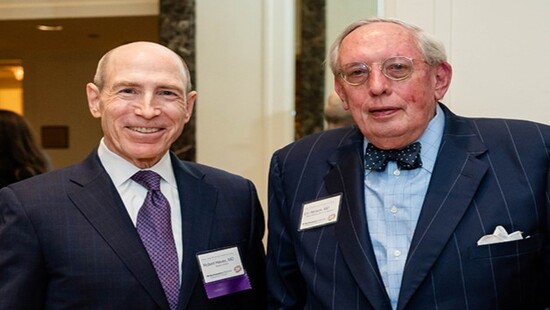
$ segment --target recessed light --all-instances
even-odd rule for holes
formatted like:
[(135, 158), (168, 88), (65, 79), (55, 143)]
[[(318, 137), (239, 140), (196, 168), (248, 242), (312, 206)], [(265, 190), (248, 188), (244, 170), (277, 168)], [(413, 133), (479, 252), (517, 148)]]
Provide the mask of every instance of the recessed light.
[(38, 25), (37, 28), (38, 30), (45, 31), (61, 31), (63, 30), (63, 26), (59, 25)]
[(14, 66), (13, 68), (12, 66), (12, 71), (16, 80), (18, 81), (22, 81), (24, 77), (24, 70), (22, 66)]

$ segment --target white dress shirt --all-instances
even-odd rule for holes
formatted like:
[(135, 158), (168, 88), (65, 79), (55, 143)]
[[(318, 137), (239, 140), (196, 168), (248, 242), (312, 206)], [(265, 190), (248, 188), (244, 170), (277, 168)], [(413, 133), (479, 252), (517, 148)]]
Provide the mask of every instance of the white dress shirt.
[[(135, 227), (137, 220), (137, 214), (145, 199), (147, 192), (146, 188), (131, 179), (132, 176), (141, 169), (109, 150), (102, 139), (98, 148), (98, 155), (101, 162), (115, 186), (122, 200), (131, 219)], [(162, 192), (166, 197), (170, 205), (171, 224), (175, 242), (178, 259), (180, 282), (182, 277), (182, 256), (183, 250), (181, 210), (180, 205), (179, 194), (175, 177), (171, 163), (169, 152), (167, 152), (157, 164), (147, 169), (158, 173), (161, 177), (160, 187)]]

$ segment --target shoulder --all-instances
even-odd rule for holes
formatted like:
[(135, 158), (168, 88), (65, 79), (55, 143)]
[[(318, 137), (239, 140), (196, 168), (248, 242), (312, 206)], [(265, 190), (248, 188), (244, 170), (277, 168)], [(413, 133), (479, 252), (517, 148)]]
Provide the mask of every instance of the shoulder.
[(80, 162), (37, 175), (11, 185), (10, 186), (15, 192), (20, 193), (26, 196), (33, 195), (42, 196), (59, 194), (63, 194), (70, 190), (74, 186), (78, 187), (97, 179), (97, 178), (106, 176), (105, 170), (102, 166), (95, 152), (92, 152), (87, 158)]
[(181, 161), (181, 165), (187, 169), (194, 172), (202, 175), (208, 178), (215, 178), (233, 180), (245, 180), (245, 178), (241, 176), (227, 171), (222, 169), (202, 164), (193, 162)]
[(310, 176), (314, 175), (317, 177), (322, 174), (326, 173), (337, 159), (344, 154), (348, 154), (361, 150), (364, 139), (363, 135), (355, 125), (347, 127), (323, 131), (307, 136), (288, 145), (274, 152), (271, 159), (269, 171), (270, 179), (279, 177), (283, 178), (287, 177), (301, 179), (305, 173)]
[(550, 153), (550, 125), (527, 120), (499, 118), (471, 117), (458, 116), (447, 110), (446, 113), (445, 137), (458, 137), (467, 142), (479, 141), (485, 147), (490, 150), (507, 153), (511, 155), (516, 154), (538, 155), (542, 158), (547, 158)]
[(177, 159), (174, 155), (173, 162), (176, 175), (180, 174), (188, 177), (191, 179), (209, 184), (222, 189), (228, 187), (235, 188), (236, 186), (241, 187), (247, 187), (255, 188), (251, 181), (244, 177), (218, 168), (194, 162), (184, 161)]
[(71, 201), (69, 197), (69, 193), (82, 186), (70, 176), (74, 176), (78, 169), (76, 165), (55, 170), (34, 176), (10, 185), (4, 188), (0, 193), (0, 203), (13, 206), (19, 205), (30, 216), (38, 215), (39, 216), (49, 214), (54, 215), (67, 206), (71, 205)]
[[(502, 134), (515, 133), (519, 134), (524, 133), (529, 134), (533, 132), (537, 132), (543, 135), (548, 136), (550, 133), (550, 126), (545, 124), (527, 120), (515, 119), (493, 118), (473, 118), (472, 121), (476, 127), (481, 130), (493, 133), (500, 133)], [(502, 129), (507, 129), (503, 133)]]
[(275, 152), (273, 156), (292, 157), (296, 157), (301, 158), (313, 154), (317, 157), (321, 155), (328, 155), (332, 153), (337, 149), (343, 146), (354, 142), (355, 141), (363, 141), (363, 136), (355, 125), (346, 127), (322, 131), (309, 135), (289, 144)]
[(475, 133), (480, 136), (482, 140), (493, 139), (517, 140), (522, 139), (536, 139), (540, 141), (545, 141), (546, 145), (550, 143), (550, 126), (545, 124), (527, 120), (498, 118), (477, 118), (461, 117), (465, 120), (470, 123)]
[(54, 170), (37, 175), (31, 177), (16, 183), (12, 184), (12, 188), (24, 188), (28, 189), (35, 188), (52, 188), (57, 186), (60, 182), (64, 182), (68, 180), (70, 175), (74, 173), (75, 169), (78, 170), (75, 165), (71, 166)]
[(459, 116), (450, 111), (448, 108), (442, 105), (446, 118), (446, 132), (456, 133), (458, 132), (466, 134), (470, 132), (483, 138), (488, 137), (497, 139), (500, 138), (506, 139), (513, 138), (518, 138), (537, 137), (549, 143), (550, 139), (550, 125), (527, 120), (502, 118), (476, 117), (471, 117)]

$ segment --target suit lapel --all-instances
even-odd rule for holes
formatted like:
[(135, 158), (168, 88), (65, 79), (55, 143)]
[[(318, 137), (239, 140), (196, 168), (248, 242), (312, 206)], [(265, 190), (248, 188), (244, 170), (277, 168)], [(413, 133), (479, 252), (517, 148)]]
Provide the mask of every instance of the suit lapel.
[(375, 309), (391, 309), (388, 297), (379, 271), (367, 228), (364, 204), (364, 192), (363, 188), (364, 170), (362, 150), (363, 142), (362, 136), (358, 131), (351, 139), (351, 143), (341, 146), (329, 162), (333, 167), (325, 178), (326, 187), (329, 194), (343, 193), (338, 221), (336, 225), (336, 236), (343, 256), (359, 287)]
[(202, 252), (209, 250), (212, 224), (215, 213), (218, 193), (216, 188), (203, 181), (204, 175), (192, 167), (181, 162), (173, 157), (172, 162), (179, 190), (181, 208), (182, 212), (183, 238), (183, 265), (182, 284), (180, 289), (179, 308), (186, 308), (189, 302), (196, 285), (200, 285), (200, 274), (196, 254)]
[(438, 157), (411, 244), (404, 270), (398, 305), (398, 309), (403, 309), (416, 290), (428, 275), (430, 270), (443, 250), (469, 205), (488, 167), (485, 163), (477, 158), (487, 150), (472, 130), (469, 124), (454, 115), (443, 106), (446, 116), (446, 127)]
[(110, 178), (101, 165), (95, 151), (83, 163), (83, 169), (76, 175), (71, 178), (72, 182), (78, 185), (70, 190), (68, 194), (70, 199), (118, 256), (125, 265), (162, 309), (169, 309), (161, 284), (145, 250), (134, 226), (124, 207), (123, 203)]

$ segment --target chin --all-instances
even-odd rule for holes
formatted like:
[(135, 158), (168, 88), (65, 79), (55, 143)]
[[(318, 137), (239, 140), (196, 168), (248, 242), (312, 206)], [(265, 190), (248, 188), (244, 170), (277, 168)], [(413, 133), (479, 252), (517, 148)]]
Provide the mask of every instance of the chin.
[(135, 149), (134, 152), (131, 152), (132, 158), (141, 159), (139, 160), (144, 160), (156, 158), (161, 156), (164, 155), (165, 151), (164, 149), (148, 146), (150, 147), (145, 147), (145, 149), (142, 147), (138, 149)]

